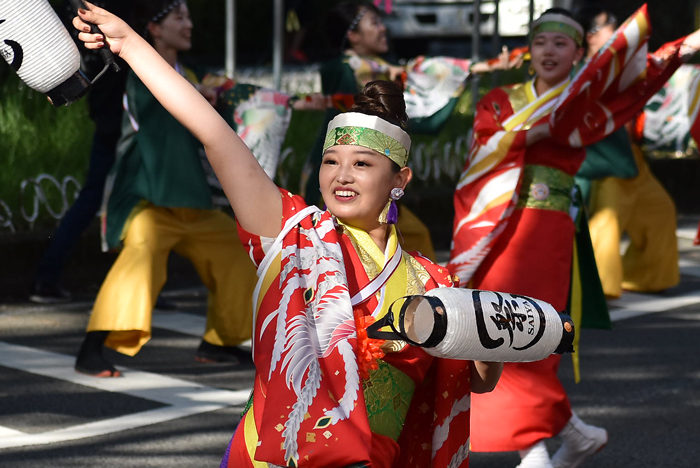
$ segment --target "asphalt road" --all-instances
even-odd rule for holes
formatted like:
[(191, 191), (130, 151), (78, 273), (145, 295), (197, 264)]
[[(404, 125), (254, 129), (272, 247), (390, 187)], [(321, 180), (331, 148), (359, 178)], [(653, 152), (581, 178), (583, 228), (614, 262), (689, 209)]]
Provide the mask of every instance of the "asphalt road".
[[(30, 304), (0, 305), (0, 467), (216, 467), (235, 428), (250, 388), (254, 371), (251, 365), (201, 364), (193, 359), (203, 329), (206, 297), (202, 289), (168, 291), (167, 296), (179, 306), (176, 311), (157, 311), (154, 322), (154, 337), (135, 358), (114, 354), (110, 355), (126, 375), (120, 379), (96, 379), (78, 375), (71, 368), (81, 341), (92, 303), (86, 301), (60, 306), (37, 306)], [(605, 468), (700, 468), (700, 260), (700, 250), (689, 242), (694, 228), (691, 223), (679, 230), (682, 284), (659, 295), (627, 294), (611, 304), (614, 330), (583, 330), (580, 351), (582, 382), (574, 384), (570, 359), (565, 356), (560, 373), (576, 412), (584, 421), (607, 428), (610, 438), (606, 448), (582, 466)], [(520, 461), (517, 453), (491, 454), (472, 453), (470, 466), (477, 468), (515, 467)], [(552, 453), (558, 444), (555, 439), (549, 446)]]

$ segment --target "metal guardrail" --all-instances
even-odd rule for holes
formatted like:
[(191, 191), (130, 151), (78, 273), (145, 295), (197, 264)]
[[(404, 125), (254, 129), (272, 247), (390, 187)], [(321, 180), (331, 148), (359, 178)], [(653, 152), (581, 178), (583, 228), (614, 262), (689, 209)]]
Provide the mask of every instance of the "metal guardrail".
[[(42, 173), (36, 177), (23, 180), (20, 184), (20, 199), (18, 211), (31, 230), (39, 216), (42, 206), (53, 219), (61, 220), (76, 198), (81, 189), (81, 185), (75, 177), (69, 175), (64, 177), (61, 181), (49, 174)], [(14, 213), (5, 201), (0, 200), (0, 227), (7, 229), (12, 233), (16, 233)], [(47, 189), (58, 192), (59, 196), (60, 206), (52, 207), (47, 194)], [(31, 208), (31, 212), (26, 209), (29, 204)], [(72, 189), (72, 198), (70, 196)]]

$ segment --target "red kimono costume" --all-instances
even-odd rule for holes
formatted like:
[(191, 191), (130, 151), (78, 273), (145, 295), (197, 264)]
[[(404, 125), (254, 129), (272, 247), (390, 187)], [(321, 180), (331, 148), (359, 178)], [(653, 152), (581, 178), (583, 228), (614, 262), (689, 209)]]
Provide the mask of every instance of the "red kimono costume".
[[(534, 297), (548, 302), (558, 310), (566, 309), (569, 290), (575, 226), (568, 212), (569, 201), (567, 196), (576, 173), (585, 156), (585, 149), (579, 148), (573, 149), (549, 139), (542, 140), (525, 149), (525, 132), (520, 132), (513, 139), (510, 151), (521, 153), (526, 178), (530, 167), (534, 167), (555, 180), (538, 179), (539, 174), (530, 178), (530, 189), (535, 197), (542, 198), (543, 205), (539, 208), (529, 205), (516, 207), (508, 220), (505, 228), (471, 279), (470, 288), (502, 291)], [(561, 355), (554, 355), (542, 361), (531, 363), (506, 363), (500, 381), (492, 393), (473, 396), (471, 447), (476, 451), (506, 451), (522, 449), (531, 445), (536, 441), (558, 433), (572, 416), (569, 401), (557, 375)], [(535, 99), (531, 82), (510, 87), (495, 89), (485, 96), (477, 106), (474, 131), (476, 141), (488, 139), (503, 128), (501, 123)], [(564, 203), (557, 208), (554, 196), (563, 199)], [(521, 187), (520, 200), (529, 196)], [(564, 186), (556, 186), (557, 178), (564, 180)], [(552, 168), (556, 171), (541, 171), (541, 168)], [(566, 185), (566, 174), (572, 180)]]
[[(455, 226), (450, 267), (460, 278), (460, 282), (473, 288), (517, 293), (546, 301), (561, 311), (566, 308), (570, 293), (573, 301), (577, 289), (570, 279), (577, 268), (574, 243), (575, 227), (570, 212), (573, 178), (586, 155), (583, 147), (607, 136), (635, 115), (653, 93), (657, 91), (680, 64), (678, 53), (681, 40), (668, 44), (653, 55), (646, 55), (649, 25), (645, 6), (621, 26), (609, 43), (572, 80), (550, 90), (543, 96), (536, 96), (532, 82), (493, 90), (478, 103), (470, 156), (455, 193)], [(510, 451), (526, 449), (541, 440), (557, 435), (571, 417), (570, 402), (557, 376), (560, 356), (554, 355), (542, 361), (531, 363), (506, 363), (500, 380), (493, 393), (473, 396), (471, 448), (475, 451)], [(549, 124), (553, 135), (526, 148), (526, 130), (538, 124)], [(578, 330), (581, 320), (572, 313)]]
[[(239, 425), (221, 467), (249, 467), (290, 466), (325, 468), (370, 466), (376, 468), (405, 467), (425, 468), (468, 467), (469, 442), (470, 362), (434, 359), (419, 348), (399, 343), (397, 349), (376, 360), (367, 358), (376, 350), (364, 331), (367, 317), (381, 308), (385, 291), (369, 294), (366, 301), (357, 303), (355, 299), (370, 281), (356, 244), (347, 233), (349, 228), (341, 225), (328, 213), (306, 205), (301, 198), (283, 190), (283, 229), (277, 239), (262, 238), (239, 229), (241, 236), (258, 268), (259, 282), (253, 299), (256, 312), (253, 348), (256, 373), (251, 404)], [(403, 275), (403, 295), (419, 282), (419, 290), (453, 286), (449, 272), (421, 257), (413, 257), (396, 249), (393, 258), (401, 258), (399, 265), (389, 276)], [(398, 390), (394, 393), (384, 391), (381, 399), (367, 399), (376, 394), (371, 385)], [(387, 267), (372, 279), (381, 278)]]

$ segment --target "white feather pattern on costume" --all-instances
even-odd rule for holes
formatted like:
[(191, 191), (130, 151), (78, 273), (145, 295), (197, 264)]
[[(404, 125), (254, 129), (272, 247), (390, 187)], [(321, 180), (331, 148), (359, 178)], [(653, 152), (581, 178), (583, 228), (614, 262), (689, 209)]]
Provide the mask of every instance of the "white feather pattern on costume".
[(300, 425), (320, 386), (321, 376), (318, 360), (313, 360), (309, 365), (309, 372), (303, 390), (298, 395), (300, 396), (293, 406), (289, 418), (284, 424), (285, 428), (283, 431), (285, 455), (285, 461), (291, 458), (298, 459), (298, 450), (297, 435), (299, 431)]
[(459, 400), (454, 403), (450, 411), (449, 415), (445, 420), (443, 424), (435, 427), (432, 440), (432, 458), (434, 459), (436, 453), (443, 445), (448, 438), (449, 434), (449, 428), (450, 424), (455, 417), (461, 413), (469, 411), (470, 407), (470, 394), (467, 394)]
[[(316, 224), (314, 229), (308, 230), (298, 227), (299, 234), (311, 242), (312, 246), (301, 248), (294, 245), (283, 248), (280, 256), (285, 260), (280, 275), (282, 294), (278, 308), (269, 314), (261, 326), (260, 335), (275, 321), (275, 342), (271, 358), (270, 379), (275, 372), (284, 372), (286, 384), (297, 396), (282, 434), (284, 439), (285, 460), (298, 459), (298, 435), (301, 424), (316, 396), (323, 378), (319, 358), (330, 356), (336, 348), (343, 360), (345, 373), (345, 389), (338, 406), (326, 412), (334, 424), (338, 421), (349, 417), (355, 406), (359, 393), (359, 373), (354, 349), (348, 340), (356, 337), (356, 331), (341, 249), (336, 243), (323, 241), (323, 236), (336, 228), (333, 219)], [(314, 285), (314, 295), (302, 314), (287, 319), (290, 300), (300, 290), (304, 291), (310, 285)]]
[[(289, 281), (285, 287), (280, 305), (271, 315), (267, 317), (263, 327), (273, 318), (277, 319), (274, 345), (271, 360), (269, 375), (271, 377), (276, 368), (276, 364), (280, 359), (285, 346), (286, 328), (287, 305), (295, 290), (299, 288), (302, 283), (300, 275), (294, 275)], [(265, 329), (261, 328), (261, 336)]]
[(447, 468), (459, 468), (464, 461), (468, 459), (469, 455), (469, 438), (466, 443), (459, 448), (458, 450), (453, 456)]
[(348, 418), (355, 405), (355, 401), (357, 400), (359, 391), (359, 375), (356, 357), (355, 353), (351, 345), (345, 340), (338, 344), (337, 349), (343, 357), (345, 365), (346, 377), (345, 391), (343, 396), (339, 402), (338, 406), (324, 413), (332, 419), (331, 424), (335, 424), (340, 420)]
[(518, 194), (514, 192), (512, 201), (509, 207), (503, 213), (496, 228), (487, 235), (482, 238), (471, 248), (468, 251), (461, 253), (453, 258), (450, 263), (455, 268), (455, 273), (460, 279), (460, 285), (466, 286), (478, 268), (491, 250), (492, 245), (508, 225), (507, 220), (510, 216), (515, 208), (518, 198)]

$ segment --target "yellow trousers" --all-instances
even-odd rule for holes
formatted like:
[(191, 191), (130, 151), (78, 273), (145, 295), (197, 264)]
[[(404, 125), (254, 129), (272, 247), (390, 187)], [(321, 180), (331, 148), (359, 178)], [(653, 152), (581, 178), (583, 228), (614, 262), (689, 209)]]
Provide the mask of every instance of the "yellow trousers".
[(110, 331), (105, 345), (121, 353), (134, 356), (151, 337), (152, 312), (158, 296), (166, 281), (168, 256), (172, 250), (189, 259), (209, 292), (209, 299), (204, 340), (215, 345), (234, 346), (250, 338), (252, 327), (252, 295), (257, 279), (255, 268), (239, 240), (235, 222), (231, 217), (219, 211), (181, 208), (165, 208), (148, 205), (133, 216), (127, 229), (123, 248), (109, 272), (98, 294), (88, 326), (87, 331)]
[[(635, 160), (639, 169), (639, 175), (633, 179), (606, 178), (593, 182), (591, 198), (591, 218), (589, 222), (590, 233), (600, 277), (605, 295), (611, 297), (620, 297), (623, 289), (639, 292), (657, 292), (676, 285), (680, 282), (676, 233), (676, 212), (674, 202), (652, 173), (639, 147), (633, 144)], [(631, 241), (623, 256), (620, 252), (620, 239), (625, 232)]]

